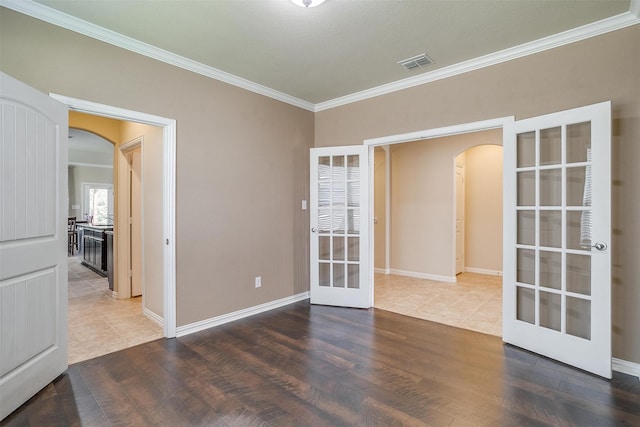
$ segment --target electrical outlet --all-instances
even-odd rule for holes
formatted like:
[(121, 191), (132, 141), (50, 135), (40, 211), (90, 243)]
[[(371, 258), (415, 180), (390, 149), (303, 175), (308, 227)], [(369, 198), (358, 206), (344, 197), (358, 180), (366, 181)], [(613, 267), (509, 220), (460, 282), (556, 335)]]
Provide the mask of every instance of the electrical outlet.
[(257, 276), (259, 277), (255, 277), (255, 288), (260, 288), (261, 286), (261, 276)]

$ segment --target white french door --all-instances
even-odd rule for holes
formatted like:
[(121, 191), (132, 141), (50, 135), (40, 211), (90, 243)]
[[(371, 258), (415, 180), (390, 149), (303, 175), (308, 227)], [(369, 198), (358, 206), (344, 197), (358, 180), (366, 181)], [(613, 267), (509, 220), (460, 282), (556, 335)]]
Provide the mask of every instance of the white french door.
[(611, 132), (610, 101), (589, 106), (518, 121), (505, 127), (504, 242), (503, 341), (611, 379), (611, 299), (610, 146)]
[(2, 178), (0, 182), (0, 420), (5, 417), (63, 372), (67, 366), (67, 150), (68, 114), (66, 106), (3, 73), (0, 73), (0, 174)]
[(372, 295), (370, 263), (370, 255), (369, 152), (369, 146), (361, 146), (331, 147), (311, 149), (310, 162), (310, 214), (310, 263), (310, 299), (312, 304), (317, 304), (364, 308), (372, 307)]

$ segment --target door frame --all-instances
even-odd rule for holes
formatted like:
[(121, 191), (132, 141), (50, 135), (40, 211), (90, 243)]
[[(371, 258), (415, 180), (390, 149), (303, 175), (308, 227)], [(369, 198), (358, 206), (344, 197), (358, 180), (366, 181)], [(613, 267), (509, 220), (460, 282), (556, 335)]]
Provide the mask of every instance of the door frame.
[[(370, 154), (370, 158), (373, 154), (374, 147), (445, 137), (495, 129), (503, 129), (503, 147), (507, 137), (504, 132), (508, 125), (515, 122), (515, 116), (506, 116), (497, 118), (442, 127), (434, 128), (411, 132), (369, 139), (364, 140), (363, 144), (369, 146)], [(374, 195), (374, 182), (373, 167), (369, 171), (370, 211), (371, 219), (373, 215), (374, 204), (372, 203)], [(371, 235), (370, 242), (370, 265), (373, 270), (374, 240)], [(372, 298), (375, 298), (374, 276), (372, 272), (370, 276), (372, 294)], [(455, 245), (453, 245), (454, 249), (454, 253), (451, 260), (452, 264), (452, 271), (455, 271)], [(451, 236), (455, 237), (455, 220)], [(389, 238), (386, 243), (388, 251), (390, 243)], [(505, 184), (504, 175), (503, 177), (503, 189)], [(386, 267), (390, 268), (390, 264)]]
[[(132, 246), (132, 238), (129, 226), (129, 216), (127, 212), (126, 218), (118, 214), (124, 211), (130, 212), (131, 204), (130, 178), (129, 173), (131, 166), (128, 155), (138, 148), (142, 149), (143, 145), (143, 136), (139, 136), (129, 141), (124, 143), (117, 147), (117, 161), (118, 203), (119, 211), (116, 217), (119, 227), (119, 239), (118, 248), (119, 252), (118, 259), (120, 265), (125, 261), (129, 267), (133, 255)], [(122, 299), (131, 298), (132, 291), (131, 280), (131, 268), (117, 269), (118, 280), (117, 297)], [(142, 301), (143, 311), (146, 311), (145, 273), (144, 262), (142, 262), (141, 269), (142, 295)], [(142, 226), (140, 243), (141, 249), (140, 257), (143, 261), (145, 256), (144, 239), (144, 226)], [(141, 181), (141, 201), (143, 197), (143, 181)], [(152, 316), (151, 319), (156, 321), (156, 316)], [(144, 221), (144, 212), (142, 212), (142, 221)], [(124, 283), (124, 287), (119, 285)]]
[(176, 336), (176, 198), (176, 120), (154, 115), (69, 97), (62, 95), (50, 93), (51, 97), (67, 105), (69, 110), (121, 120), (163, 127), (163, 237), (165, 241), (163, 253), (163, 333), (165, 338), (172, 338)]

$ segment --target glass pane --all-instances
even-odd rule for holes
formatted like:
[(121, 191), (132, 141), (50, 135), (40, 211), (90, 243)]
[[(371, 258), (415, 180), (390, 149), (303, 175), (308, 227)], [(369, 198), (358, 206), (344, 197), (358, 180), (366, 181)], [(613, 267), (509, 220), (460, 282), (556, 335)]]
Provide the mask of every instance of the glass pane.
[(349, 207), (359, 207), (360, 195), (360, 181), (355, 181), (353, 182), (347, 182), (347, 203)]
[(559, 331), (561, 330), (561, 295), (547, 292), (540, 291), (540, 305), (539, 309), (540, 321), (540, 326)]
[(529, 210), (525, 211), (517, 211), (517, 243), (525, 245), (535, 245), (535, 211)]
[(110, 220), (109, 215), (109, 190), (105, 188), (89, 188), (89, 214), (92, 219), (92, 224), (108, 224)]
[(344, 209), (333, 209), (332, 214), (333, 212), (332, 221), (332, 228), (334, 233), (339, 234), (345, 234), (345, 213)]
[(348, 261), (359, 261), (360, 250), (359, 241), (359, 237), (348, 237)]
[(529, 171), (527, 172), (521, 172), (517, 173), (517, 193), (518, 191), (517, 198), (518, 199), (517, 204), (519, 206), (535, 206), (535, 171)]
[(340, 237), (333, 237), (333, 260), (335, 260), (344, 261), (345, 257), (345, 249), (344, 244), (345, 246), (344, 239), (346, 239), (342, 236), (338, 236)]
[(517, 309), (516, 316), (517, 320), (524, 321), (535, 325), (535, 291), (532, 289), (520, 287), (517, 287)]
[(330, 281), (331, 269), (330, 271), (331, 264), (327, 263), (320, 263), (319, 266), (319, 286), (328, 287), (330, 286)]
[(590, 176), (590, 167), (575, 167), (571, 168), (567, 168), (567, 185), (566, 190), (567, 206), (591, 206), (591, 180), (586, 181), (586, 177), (587, 171)]
[(591, 249), (591, 210), (587, 211), (567, 211), (567, 248), (572, 249), (578, 249), (590, 251)]
[(566, 130), (567, 134), (567, 163), (585, 162), (591, 159), (589, 154), (591, 147), (591, 122), (577, 123), (579, 124), (568, 125)]
[(558, 128), (544, 129), (540, 131), (540, 165), (559, 164), (561, 161), (561, 127), (556, 127)]
[(331, 172), (330, 163), (330, 157), (326, 156), (322, 157), (319, 157), (318, 162), (318, 179), (321, 180), (328, 180), (330, 177), (330, 170)]
[(534, 284), (535, 276), (535, 251), (530, 249), (517, 249), (517, 263), (516, 267), (517, 273), (517, 281), (521, 283)]
[(321, 207), (330, 206), (330, 197), (331, 193), (330, 188), (330, 181), (322, 181), (318, 183), (318, 205)]
[(359, 155), (348, 155), (347, 158), (347, 180), (359, 180), (360, 178), (359, 173), (360, 175), (359, 164)]
[(347, 285), (348, 283), (348, 288), (355, 289), (359, 289), (359, 265), (350, 264), (346, 267), (348, 267), (348, 278)]
[(562, 201), (562, 185), (561, 179), (562, 173), (561, 169), (552, 169), (548, 170), (540, 170), (540, 206), (560, 206)]
[(335, 181), (345, 181), (345, 164), (344, 156), (334, 156), (333, 158), (332, 179)]
[(540, 246), (560, 248), (562, 243), (562, 218), (561, 211), (540, 211)]
[(567, 334), (583, 338), (590, 340), (591, 332), (591, 301), (572, 297), (567, 297), (567, 309), (566, 330)]
[(567, 254), (566, 259), (567, 279), (566, 277), (567, 287), (567, 291), (587, 295), (591, 295), (591, 259), (590, 255)]
[(345, 263), (333, 263), (333, 287), (345, 288)]
[(322, 260), (329, 261), (330, 259), (330, 238), (327, 236), (319, 236), (319, 259)]
[(535, 166), (535, 132), (527, 132), (529, 133), (517, 134), (517, 166), (518, 168)]
[(345, 184), (344, 182), (333, 182), (332, 189), (332, 202), (334, 207), (342, 207), (346, 205)]
[(319, 233), (329, 233), (331, 226), (331, 217), (330, 212), (332, 211), (328, 208), (320, 208), (318, 211), (318, 229)]
[(560, 252), (556, 252), (540, 251), (540, 259), (539, 264), (540, 268), (539, 275), (539, 284), (544, 287), (556, 289), (561, 289), (561, 275), (562, 267), (561, 263), (562, 255)]
[(360, 228), (360, 210), (357, 208), (353, 209), (349, 209), (347, 213), (348, 217), (348, 234), (359, 234)]

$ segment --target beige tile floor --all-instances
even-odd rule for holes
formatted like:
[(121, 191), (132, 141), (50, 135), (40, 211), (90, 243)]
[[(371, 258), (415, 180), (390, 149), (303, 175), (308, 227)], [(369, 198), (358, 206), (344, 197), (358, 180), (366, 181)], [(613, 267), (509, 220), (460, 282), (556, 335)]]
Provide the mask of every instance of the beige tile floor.
[(107, 279), (100, 276), (82, 265), (77, 257), (68, 257), (69, 276), (68, 283), (68, 364), (75, 363), (163, 337), (161, 327), (142, 314), (141, 298), (136, 298), (121, 300), (113, 298), (109, 289)]
[(457, 283), (446, 283), (395, 275), (375, 274), (375, 307), (405, 315), (498, 336), (502, 335), (502, 277), (469, 273), (464, 273), (457, 276)]

